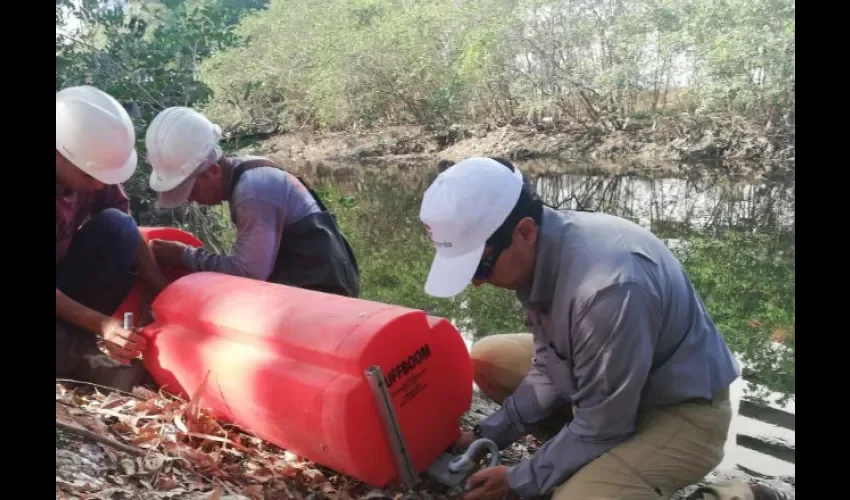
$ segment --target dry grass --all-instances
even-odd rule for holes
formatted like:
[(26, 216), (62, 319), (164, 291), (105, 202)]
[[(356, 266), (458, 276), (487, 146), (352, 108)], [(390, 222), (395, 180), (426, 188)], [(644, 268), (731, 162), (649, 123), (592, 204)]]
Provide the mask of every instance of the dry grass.
[[(102, 391), (87, 385), (73, 387), (56, 383), (57, 458), (56, 489), (58, 498), (225, 499), (229, 500), (355, 498), (410, 500), (418, 498), (436, 500), (459, 498), (459, 492), (450, 490), (425, 478), (413, 492), (393, 488), (379, 490), (302, 458), (262, 440), (235, 426), (219, 422), (193, 400), (185, 401), (170, 395), (139, 388), (132, 394)], [(514, 463), (530, 455), (536, 443), (530, 438), (516, 444), (506, 452), (502, 463)], [(462, 419), (462, 426), (468, 430), (493, 409), (477, 397), (469, 414)]]
[[(244, 499), (324, 497), (345, 499), (362, 497), (371, 491), (368, 486), (329, 470), (270, 444), (234, 426), (220, 423), (193, 401), (183, 401), (169, 395), (138, 388), (133, 394), (107, 393), (87, 387), (73, 389), (56, 384), (56, 421), (87, 430), (105, 439), (95, 441), (87, 437), (82, 444), (63, 429), (57, 437), (57, 498), (122, 498), (118, 494), (131, 498), (219, 498)], [(105, 443), (108, 439), (140, 450), (139, 456), (119, 451)], [(373, 492), (370, 498), (393, 497), (390, 493)]]

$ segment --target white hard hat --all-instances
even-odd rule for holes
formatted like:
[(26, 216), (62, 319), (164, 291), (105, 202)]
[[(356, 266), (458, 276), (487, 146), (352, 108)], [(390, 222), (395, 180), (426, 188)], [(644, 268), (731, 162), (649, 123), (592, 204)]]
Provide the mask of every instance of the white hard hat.
[(464, 160), (452, 166), (440, 174), (425, 192), (420, 210), (420, 218), (436, 248), (436, 254), (425, 285), (425, 292), (433, 296), (445, 298), (458, 294), (470, 283), (480, 262), (488, 239), (505, 221), (517, 203), (523, 187), (523, 178), (518, 168), (512, 171), (492, 158), (474, 157)]
[(56, 93), (56, 148), (64, 157), (81, 170), (99, 181), (110, 185), (124, 182), (131, 177), (137, 165), (137, 153), (135, 149), (135, 131), (132, 121), (123, 106), (111, 96), (100, 90), (90, 86), (77, 86), (64, 89)]
[(187, 107), (170, 107), (158, 114), (151, 123), (146, 132), (146, 144), (148, 160), (152, 167), (152, 172), (149, 183), (151, 188), (160, 194), (158, 203), (161, 208), (172, 208), (185, 202), (194, 184), (194, 173), (199, 169), (217, 161), (222, 154), (218, 143), (221, 137), (221, 128), (199, 113)]

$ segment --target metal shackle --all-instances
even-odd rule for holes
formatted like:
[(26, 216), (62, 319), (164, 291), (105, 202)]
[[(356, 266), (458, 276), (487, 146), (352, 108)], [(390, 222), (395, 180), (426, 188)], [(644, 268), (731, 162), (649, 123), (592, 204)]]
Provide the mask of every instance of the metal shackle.
[[(491, 439), (481, 438), (476, 440), (472, 443), (464, 454), (452, 459), (448, 466), (449, 470), (454, 473), (462, 472), (467, 473), (473, 467), (476, 462), (475, 457), (482, 448), (486, 448), (490, 453), (491, 457), (489, 463), (486, 467), (493, 467), (499, 465), (501, 457), (498, 447)], [(470, 489), (469, 485), (465, 483), (464, 490), (467, 491)]]

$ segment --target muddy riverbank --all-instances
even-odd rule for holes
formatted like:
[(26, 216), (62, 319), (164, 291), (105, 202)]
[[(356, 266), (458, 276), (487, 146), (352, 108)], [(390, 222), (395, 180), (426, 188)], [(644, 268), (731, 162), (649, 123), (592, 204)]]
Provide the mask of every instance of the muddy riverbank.
[(355, 164), (406, 168), (447, 159), (456, 161), (472, 155), (502, 156), (515, 160), (552, 159), (561, 164), (573, 164), (578, 171), (589, 162), (611, 174), (633, 172), (661, 175), (679, 175), (697, 169), (713, 168), (758, 176), (793, 170), (795, 162), (795, 138), (793, 126), (762, 126), (740, 120), (724, 120), (712, 118), (677, 117), (627, 121), (618, 127), (595, 127), (569, 126), (545, 122), (508, 124), (456, 125), (440, 130), (428, 130), (413, 125), (337, 132), (316, 132), (307, 129), (270, 137), (233, 139), (232, 149), (269, 155), (291, 168), (323, 169)]

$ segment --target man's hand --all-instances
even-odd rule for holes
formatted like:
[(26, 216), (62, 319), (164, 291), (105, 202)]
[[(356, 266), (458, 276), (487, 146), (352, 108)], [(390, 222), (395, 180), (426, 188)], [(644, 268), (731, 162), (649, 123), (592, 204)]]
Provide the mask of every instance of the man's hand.
[(100, 325), (99, 335), (104, 339), (106, 349), (111, 357), (124, 364), (129, 364), (131, 360), (137, 357), (146, 346), (146, 342), (144, 338), (138, 334), (130, 330), (124, 329), (122, 323), (117, 319), (110, 317)]
[(455, 447), (465, 450), (478, 438), (474, 433), (470, 432), (462, 432), (461, 435), (455, 443)]
[(155, 239), (150, 242), (151, 249), (156, 260), (159, 265), (182, 266), (184, 261), (182, 259), (184, 251), (187, 247), (185, 244), (173, 241), (161, 240)]
[(502, 500), (506, 498), (517, 498), (517, 495), (509, 489), (506, 476), (508, 468), (501, 465), (482, 469), (468, 478), (467, 482), (472, 489), (464, 494), (463, 500)]

